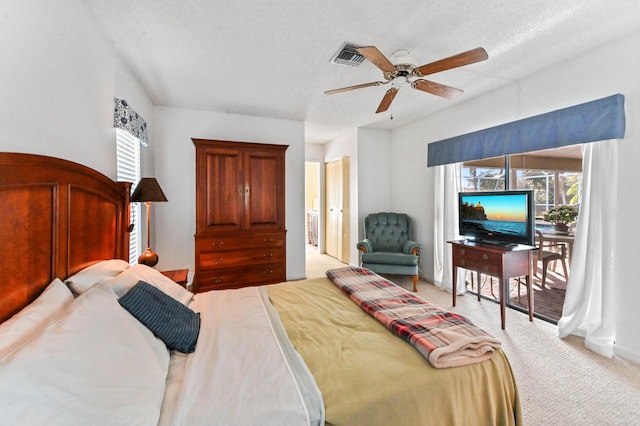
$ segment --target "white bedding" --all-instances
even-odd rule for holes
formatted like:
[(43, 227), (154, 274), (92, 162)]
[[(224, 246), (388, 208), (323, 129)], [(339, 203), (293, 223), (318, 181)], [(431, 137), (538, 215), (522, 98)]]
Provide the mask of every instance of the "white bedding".
[(170, 355), (165, 345), (118, 304), (117, 297), (109, 287), (98, 284), (76, 299), (65, 313), (16, 351), (0, 359), (0, 424), (14, 425), (157, 425)]
[[(17, 346), (12, 343), (9, 351), (0, 352), (0, 424), (66, 425), (70, 424), (224, 426), (241, 425), (324, 425), (324, 406), (322, 397), (313, 377), (289, 340), (277, 312), (269, 300), (266, 287), (251, 287), (235, 290), (214, 291), (197, 295), (187, 306), (201, 315), (201, 326), (195, 352), (187, 355), (168, 350), (163, 342), (118, 304), (118, 284), (131, 281), (129, 274), (135, 268), (128, 268), (117, 277), (97, 280), (92, 271), (86, 281), (91, 283), (76, 300), (61, 281), (56, 284), (69, 295), (61, 312), (34, 329)], [(12, 334), (8, 331), (17, 320), (8, 320), (0, 334), (0, 343)], [(15, 318), (21, 318), (42, 303), (37, 300)], [(153, 276), (146, 279), (157, 286)]]
[[(176, 359), (179, 368), (184, 361), (184, 376), (169, 377), (161, 424), (193, 426), (204, 425), (301, 425), (324, 424), (324, 410), (320, 393), (305, 365), (288, 340), (279, 338), (281, 325), (273, 307), (266, 300), (266, 290), (255, 286), (236, 290), (215, 291), (198, 294), (189, 306), (201, 315), (202, 323), (196, 351), (186, 356), (186, 360)], [(177, 400), (173, 403), (177, 386), (181, 387)]]

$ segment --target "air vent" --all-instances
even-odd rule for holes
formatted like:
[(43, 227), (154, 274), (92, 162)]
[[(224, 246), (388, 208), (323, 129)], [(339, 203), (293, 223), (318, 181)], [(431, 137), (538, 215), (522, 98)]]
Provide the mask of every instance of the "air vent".
[(360, 46), (356, 46), (352, 44), (345, 42), (331, 60), (331, 62), (338, 64), (354, 66), (359, 66), (363, 62), (365, 58), (355, 50)]

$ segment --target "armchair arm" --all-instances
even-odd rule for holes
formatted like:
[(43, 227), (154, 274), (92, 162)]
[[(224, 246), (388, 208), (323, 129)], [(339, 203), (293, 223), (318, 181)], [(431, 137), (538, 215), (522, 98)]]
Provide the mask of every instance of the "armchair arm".
[(358, 242), (357, 245), (357, 249), (363, 252), (364, 253), (370, 253), (374, 251), (372, 242), (368, 239), (364, 239), (364, 240)]
[(402, 251), (403, 253), (408, 254), (412, 254), (419, 255), (421, 250), (422, 250), (422, 246), (421, 244), (414, 241), (408, 240), (403, 244)]
[(562, 257), (566, 257), (567, 251), (567, 244), (563, 242), (546, 242), (543, 248), (552, 249), (550, 250), (555, 251), (560, 248), (560, 252)]

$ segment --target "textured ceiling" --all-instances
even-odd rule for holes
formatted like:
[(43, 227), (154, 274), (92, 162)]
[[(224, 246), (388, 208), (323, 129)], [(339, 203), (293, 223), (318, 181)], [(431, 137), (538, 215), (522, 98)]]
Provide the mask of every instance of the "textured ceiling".
[[(100, 26), (122, 59), (132, 70), (155, 105), (199, 109), (306, 121), (307, 142), (324, 142), (353, 127), (394, 128), (517, 80), (529, 74), (581, 54), (640, 28), (640, 0), (487, 0), (483, 1), (421, 0), (334, 0), (312, 1), (288, 0), (236, 1), (228, 0), (85, 0)], [(397, 49), (407, 49), (420, 65), (477, 47), (484, 47), (490, 56), (487, 61), (428, 76), (431, 80), (462, 89), (466, 91), (453, 102), (403, 86), (387, 113), (375, 114), (376, 109), (387, 87), (373, 87), (327, 96), (325, 90), (380, 80), (381, 72), (367, 60), (358, 67), (334, 64), (329, 61), (345, 41), (361, 46), (374, 45), (388, 57)]]

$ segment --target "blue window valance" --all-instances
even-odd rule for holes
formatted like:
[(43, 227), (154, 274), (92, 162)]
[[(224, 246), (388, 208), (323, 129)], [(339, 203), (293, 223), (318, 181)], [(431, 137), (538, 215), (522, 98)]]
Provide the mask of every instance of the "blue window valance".
[(148, 135), (147, 124), (145, 120), (130, 106), (126, 100), (122, 99), (114, 98), (114, 127), (126, 131), (140, 140), (144, 146), (148, 146)]
[(625, 129), (624, 96), (619, 93), (608, 97), (497, 126), (482, 130), (434, 142), (428, 145), (428, 166), (434, 166), (548, 149), (571, 145), (620, 138), (624, 137)]

